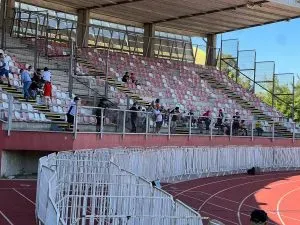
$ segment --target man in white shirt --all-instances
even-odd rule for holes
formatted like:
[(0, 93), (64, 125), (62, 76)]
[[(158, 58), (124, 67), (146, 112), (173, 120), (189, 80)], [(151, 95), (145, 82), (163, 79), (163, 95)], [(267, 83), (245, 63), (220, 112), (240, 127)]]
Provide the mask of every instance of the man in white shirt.
[(156, 133), (160, 133), (159, 132), (162, 126), (163, 122), (163, 117), (161, 112), (160, 109), (156, 108), (155, 110), (154, 108), (154, 112), (156, 120)]
[(74, 100), (75, 101), (72, 101), (68, 111), (67, 114), (67, 121), (69, 125), (69, 129), (74, 123), (74, 120), (77, 110), (78, 103), (80, 99), (79, 97), (75, 97)]
[[(9, 71), (10, 69), (9, 64), (11, 60), (12, 59), (8, 56), (6, 56), (4, 57), (3, 53), (0, 53), (0, 78), (1, 76), (1, 79), (4, 74), (5, 76), (6, 77), (8, 82), (8, 86), (11, 87), (9, 76)], [(2, 78), (0, 82), (1, 83), (3, 83)]]

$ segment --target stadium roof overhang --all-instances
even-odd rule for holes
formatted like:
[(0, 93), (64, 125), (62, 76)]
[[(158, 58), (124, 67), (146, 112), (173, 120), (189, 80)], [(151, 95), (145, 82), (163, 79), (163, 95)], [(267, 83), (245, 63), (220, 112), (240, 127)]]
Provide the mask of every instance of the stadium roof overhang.
[(100, 19), (123, 24), (141, 26), (145, 23), (154, 23), (157, 30), (191, 35), (204, 36), (208, 34), (216, 34), (282, 21), (288, 21), (292, 19), (300, 17), (300, 0), (204, 0), (95, 0), (39, 0), (35, 1), (29, 0), (21, 1), (44, 7), (51, 8), (72, 13), (79, 9), (90, 9), (92, 18)]

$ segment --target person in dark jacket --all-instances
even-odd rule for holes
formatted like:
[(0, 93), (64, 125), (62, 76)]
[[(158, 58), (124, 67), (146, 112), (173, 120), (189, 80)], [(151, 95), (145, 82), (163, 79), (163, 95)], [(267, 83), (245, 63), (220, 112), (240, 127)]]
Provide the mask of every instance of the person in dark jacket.
[(95, 115), (96, 113), (96, 132), (100, 132), (101, 130), (101, 126), (102, 120), (101, 115), (102, 113), (101, 112), (103, 108), (103, 117), (105, 112), (104, 110), (108, 107), (107, 106), (105, 103), (105, 100), (104, 99), (100, 99), (100, 100), (97, 107), (96, 111)]
[(132, 107), (129, 109), (133, 112), (130, 112), (131, 118), (131, 131), (132, 133), (136, 133), (136, 126), (138, 114), (138, 110), (137, 105), (135, 102)]

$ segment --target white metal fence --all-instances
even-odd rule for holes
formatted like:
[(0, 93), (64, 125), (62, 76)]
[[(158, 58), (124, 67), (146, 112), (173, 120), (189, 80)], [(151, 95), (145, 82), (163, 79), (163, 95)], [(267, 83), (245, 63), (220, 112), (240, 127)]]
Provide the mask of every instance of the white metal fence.
[(231, 147), (214, 148), (207, 147), (195, 148), (176, 148), (144, 149), (105, 149), (70, 152), (64, 152), (47, 156), (40, 159), (37, 189), (37, 199), (36, 214), (39, 221), (46, 225), (95, 225), (104, 225), (108, 224), (117, 225), (122, 224), (131, 225), (142, 224), (150, 225), (154, 224), (179, 225), (202, 225), (202, 220), (199, 214), (181, 202), (172, 198), (169, 194), (158, 188), (152, 186), (151, 181), (158, 179), (170, 182), (174, 179), (186, 179), (196, 175), (197, 177), (222, 175), (228, 173), (240, 173), (252, 167), (260, 167), (263, 171), (300, 169), (300, 148), (277, 148), (247, 147)]

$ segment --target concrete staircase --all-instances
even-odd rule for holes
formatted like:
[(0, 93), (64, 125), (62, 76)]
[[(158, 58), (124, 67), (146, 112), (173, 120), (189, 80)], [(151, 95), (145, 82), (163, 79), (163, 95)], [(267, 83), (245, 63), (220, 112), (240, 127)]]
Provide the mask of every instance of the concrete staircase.
[[(116, 81), (114, 78), (110, 77), (107, 77), (108, 85), (109, 85), (118, 89), (119, 91), (124, 93), (135, 102), (136, 102), (140, 105), (145, 106), (143, 107), (148, 107), (151, 103), (148, 102), (143, 100), (143, 98), (138, 95), (125, 86), (123, 82)], [(105, 74), (104, 72), (96, 68), (90, 61), (86, 59), (81, 57), (77, 57), (77, 62), (81, 64), (83, 66), (89, 69), (89, 75), (92, 76), (97, 77), (103, 80), (105, 80), (106, 79)]]
[[(35, 110), (37, 110), (45, 115), (47, 119), (51, 120), (51, 123), (53, 123), (57, 125), (60, 129), (66, 130), (68, 128), (68, 124), (69, 123), (65, 122), (65, 115), (59, 114), (52, 112), (48, 109), (46, 105), (42, 104), (37, 104), (36, 100), (33, 100), (31, 99), (27, 101), (32, 105)], [(26, 100), (23, 95), (22, 91), (14, 87), (9, 87), (5, 84), (0, 84), (1, 89), (9, 94), (10, 94), (17, 100), (22, 103), (22, 102), (26, 102)]]
[[(44, 56), (40, 51), (38, 59), (38, 68), (48, 67), (53, 74), (52, 79), (54, 85), (58, 86), (60, 90), (67, 93), (68, 92), (69, 76), (68, 72), (69, 68), (69, 64), (68, 57), (56, 58), (48, 57)], [(34, 47), (32, 42), (26, 41), (22, 38), (11, 37), (9, 34), (6, 34), (6, 51), (9, 55), (14, 56), (18, 59), (18, 63), (33, 65), (34, 63)], [(104, 95), (104, 87), (96, 84), (92, 79), (84, 77), (74, 77), (77, 79), (73, 79), (73, 93), (78, 96), (84, 99), (93, 101), (95, 92), (101, 95)]]
[(262, 111), (254, 106), (253, 103), (243, 99), (239, 94), (233, 92), (226, 83), (218, 81), (214, 77), (207, 73), (198, 73), (201, 78), (205, 80), (214, 88), (219, 89), (231, 99), (235, 101), (239, 104), (245, 109), (249, 110), (253, 116), (254, 115), (259, 120), (266, 121), (270, 124), (274, 124), (275, 133), (276, 135), (281, 137), (292, 138), (292, 133), (284, 126), (278, 122), (274, 121), (271, 117), (267, 115)]

